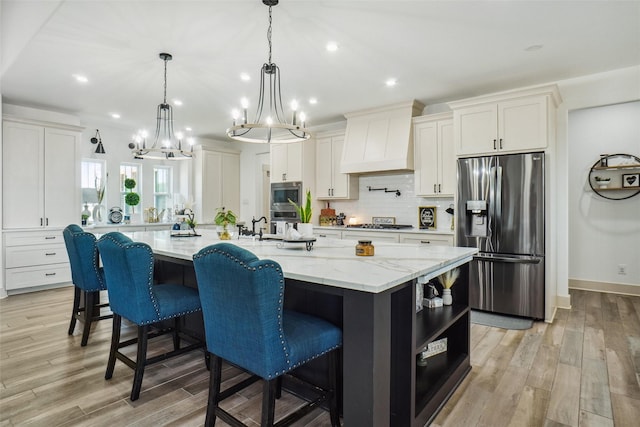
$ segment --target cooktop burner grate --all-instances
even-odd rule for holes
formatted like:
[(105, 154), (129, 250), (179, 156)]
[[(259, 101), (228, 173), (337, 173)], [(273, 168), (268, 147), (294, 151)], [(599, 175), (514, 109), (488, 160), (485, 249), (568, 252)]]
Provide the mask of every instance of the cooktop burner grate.
[(349, 228), (353, 228), (374, 229), (402, 229), (413, 228), (413, 225), (391, 224), (351, 224), (346, 226)]

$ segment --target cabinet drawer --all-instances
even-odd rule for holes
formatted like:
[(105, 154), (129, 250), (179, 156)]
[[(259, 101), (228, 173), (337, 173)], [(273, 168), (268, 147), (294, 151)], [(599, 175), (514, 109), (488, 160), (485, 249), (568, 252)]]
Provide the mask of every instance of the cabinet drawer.
[(22, 267), (53, 264), (64, 263), (69, 261), (65, 245), (57, 245), (26, 246), (6, 247), (5, 268), (11, 268)]
[(62, 263), (45, 266), (14, 268), (5, 269), (6, 277), (6, 290), (16, 289), (39, 286), (58, 283), (71, 282), (71, 271), (68, 263)]
[(329, 230), (324, 230), (316, 229), (314, 232), (315, 235), (319, 237), (330, 238), (337, 239), (341, 239), (341, 231)]
[(435, 234), (433, 235), (426, 235), (418, 236), (412, 235), (406, 236), (400, 235), (400, 243), (409, 243), (430, 245), (439, 246), (453, 246), (453, 235), (439, 235)]
[(14, 246), (31, 245), (52, 244), (59, 243), (64, 244), (64, 238), (63, 240), (62, 230), (56, 230), (52, 231), (23, 232), (17, 233), (5, 233), (5, 247)]
[(373, 243), (378, 242), (389, 242), (398, 243), (398, 233), (393, 233), (381, 231), (374, 231), (370, 232), (362, 231), (348, 231), (344, 230), (342, 234), (342, 238), (346, 240), (372, 240)]

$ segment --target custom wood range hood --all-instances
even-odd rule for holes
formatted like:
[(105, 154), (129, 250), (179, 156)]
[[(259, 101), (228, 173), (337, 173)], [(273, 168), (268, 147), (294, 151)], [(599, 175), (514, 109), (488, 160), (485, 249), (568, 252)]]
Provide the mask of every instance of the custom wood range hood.
[(418, 101), (414, 100), (382, 107), (354, 112), (345, 114), (347, 123), (343, 153), (341, 164), (341, 173), (350, 173), (354, 174), (393, 171), (411, 171), (414, 167), (412, 131), (412, 117), (420, 115), (424, 109), (424, 105)]

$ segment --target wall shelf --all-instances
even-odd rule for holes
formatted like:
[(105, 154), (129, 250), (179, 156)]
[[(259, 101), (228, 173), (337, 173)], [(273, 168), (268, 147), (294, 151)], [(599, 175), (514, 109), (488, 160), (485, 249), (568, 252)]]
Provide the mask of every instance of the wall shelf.
[[(636, 156), (628, 154), (613, 154), (609, 155), (604, 155), (597, 161), (592, 166), (589, 172), (588, 183), (591, 189), (598, 195), (603, 198), (611, 200), (623, 200), (631, 198), (640, 193), (640, 159)], [(604, 179), (609, 179), (606, 185), (602, 186), (598, 183)]]

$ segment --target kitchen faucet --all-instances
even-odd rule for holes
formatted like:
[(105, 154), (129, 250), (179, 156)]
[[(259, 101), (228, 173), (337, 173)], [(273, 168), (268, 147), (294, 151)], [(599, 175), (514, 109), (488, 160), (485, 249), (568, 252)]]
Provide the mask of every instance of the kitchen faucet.
[[(255, 224), (260, 222), (264, 220), (265, 225), (267, 224), (267, 220), (265, 216), (263, 216), (256, 220), (254, 216), (252, 219), (252, 232), (254, 236), (255, 234)], [(260, 237), (262, 237), (262, 228), (260, 228)]]

